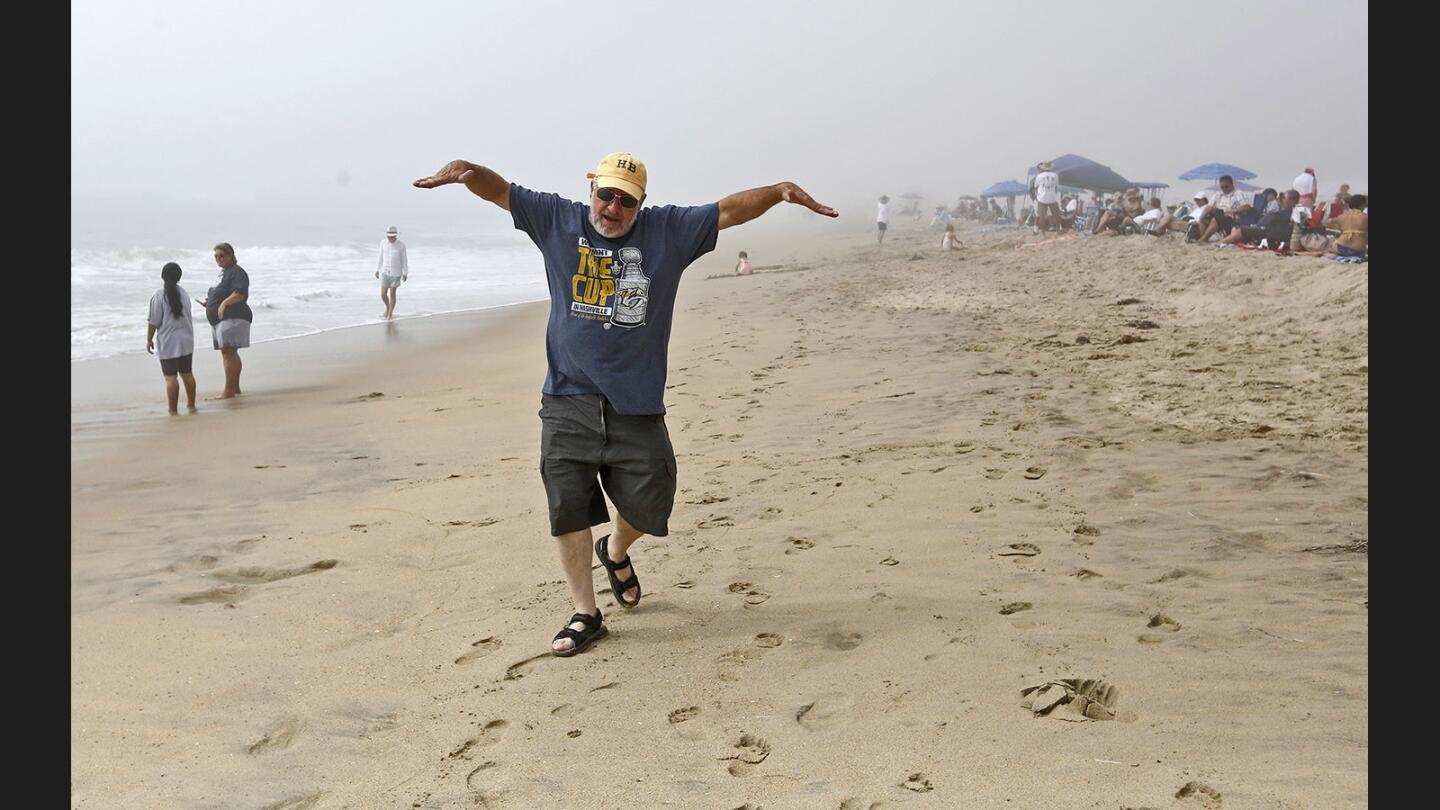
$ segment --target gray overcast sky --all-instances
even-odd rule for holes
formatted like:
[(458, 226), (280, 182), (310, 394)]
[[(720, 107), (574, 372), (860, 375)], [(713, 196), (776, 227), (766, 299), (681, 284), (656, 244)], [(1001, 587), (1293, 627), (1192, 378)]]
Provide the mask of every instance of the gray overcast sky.
[(322, 218), (475, 213), (448, 194), (412, 190), (408, 183), (456, 156), (484, 163), (514, 182), (576, 198), (585, 193), (584, 173), (612, 149), (631, 149), (649, 165), (651, 203), (701, 203), (740, 189), (790, 178), (849, 215), (869, 219), (874, 195), (915, 189), (949, 201), (1001, 179), (1023, 179), (1027, 165), (1071, 151), (1105, 163), (1130, 179), (1172, 181), (1171, 200), (1199, 185), (1176, 179), (1190, 166), (1215, 160), (1242, 165), (1276, 186), (1312, 165), (1327, 196), (1341, 182), (1368, 189), (1368, 10), (1360, 0), (1267, 0), (1160, 3), (1112, 2), (784, 2), (571, 4), (535, 2), (248, 2), (75, 0), (72, 4), (72, 197), (255, 205)]

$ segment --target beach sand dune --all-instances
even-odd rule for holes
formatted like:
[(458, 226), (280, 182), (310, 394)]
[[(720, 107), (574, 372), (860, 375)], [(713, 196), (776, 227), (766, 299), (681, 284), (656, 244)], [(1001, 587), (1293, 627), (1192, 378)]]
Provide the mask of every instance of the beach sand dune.
[(482, 317), (465, 340), (303, 391), (173, 420), (74, 465), (72, 522), (72, 807), (998, 807), (1365, 807), (1368, 743), (1368, 268), (1131, 238), (1074, 239), (1028, 247), (1028, 233), (974, 231), (958, 254), (940, 254), (930, 233), (896, 228), (880, 250), (867, 230), (798, 249), (748, 278), (728, 277), (731, 234), (684, 282), (672, 340), (667, 419), (679, 461), (680, 488), (670, 537), (642, 541), (634, 553), (646, 597), (633, 612), (600, 597), (613, 634), (576, 659), (550, 657), (547, 643), (571, 610), (546, 522), (537, 464), (545, 307)]

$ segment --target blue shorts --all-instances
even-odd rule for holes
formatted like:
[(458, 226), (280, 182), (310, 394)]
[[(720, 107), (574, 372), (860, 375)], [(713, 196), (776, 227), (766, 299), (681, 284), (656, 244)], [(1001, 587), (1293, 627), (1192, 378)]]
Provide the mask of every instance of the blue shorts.
[(393, 276), (388, 274), (382, 273), (379, 278), (382, 289), (393, 288), (398, 288), (401, 284), (402, 276)]
[(1365, 251), (1352, 248), (1343, 245), (1335, 244), (1337, 255), (1344, 257), (1352, 257), (1363, 258), (1365, 255)]

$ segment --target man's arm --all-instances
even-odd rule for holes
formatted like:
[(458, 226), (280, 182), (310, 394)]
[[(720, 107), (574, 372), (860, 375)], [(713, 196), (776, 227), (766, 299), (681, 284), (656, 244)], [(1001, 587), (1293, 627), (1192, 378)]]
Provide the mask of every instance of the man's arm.
[(495, 204), (505, 210), (509, 211), (510, 186), (508, 182), (495, 172), (486, 167), (463, 160), (455, 160), (448, 163), (433, 175), (413, 181), (413, 185), (418, 188), (428, 189), (454, 183), (462, 183), (474, 194)]
[(771, 186), (755, 188), (730, 195), (719, 201), (719, 230), (742, 224), (758, 217), (780, 202), (787, 202), (802, 205), (819, 214), (831, 217), (838, 217), (838, 212), (828, 206), (820, 204), (793, 182), (785, 181)]
[(217, 309), (217, 314), (219, 318), (223, 320), (225, 310), (228, 306), (242, 302), (248, 297), (246, 293), (236, 291), (229, 294), (219, 305)]

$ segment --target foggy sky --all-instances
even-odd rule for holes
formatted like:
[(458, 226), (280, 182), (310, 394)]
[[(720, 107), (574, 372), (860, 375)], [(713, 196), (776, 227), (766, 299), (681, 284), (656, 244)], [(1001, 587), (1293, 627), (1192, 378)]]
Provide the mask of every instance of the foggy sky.
[(513, 182), (583, 200), (587, 172), (607, 151), (632, 150), (649, 165), (651, 204), (709, 202), (734, 191), (788, 179), (862, 222), (872, 219), (874, 196), (915, 190), (947, 202), (1004, 179), (1022, 180), (1033, 163), (1072, 151), (1106, 164), (1132, 180), (1168, 181), (1172, 201), (1205, 184), (1176, 179), (1193, 165), (1215, 161), (1239, 164), (1260, 175), (1253, 183), (1285, 187), (1304, 166), (1314, 166), (1326, 198), (1343, 182), (1368, 191), (1368, 11), (1361, 0), (1258, 0), (1230, 2), (788, 2), (568, 4), (535, 2), (245, 2), (72, 2), (72, 195), (79, 217), (119, 206), (130, 216), (188, 210), (259, 210), (320, 223), (429, 220), (508, 228), (506, 216), (455, 188), (420, 192), (408, 184), (455, 157), (484, 163)]

